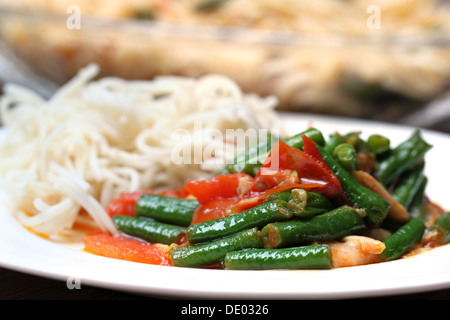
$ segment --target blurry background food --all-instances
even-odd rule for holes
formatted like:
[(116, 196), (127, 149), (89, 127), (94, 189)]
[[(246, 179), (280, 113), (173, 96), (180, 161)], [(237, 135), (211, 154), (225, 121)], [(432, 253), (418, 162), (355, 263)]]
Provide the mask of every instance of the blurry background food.
[[(396, 121), (422, 108), (428, 103), (446, 92), (450, 84), (450, 11), (445, 2), (429, 0), (167, 0), (88, 1), (58, 0), (51, 1), (39, 0), (6, 1), (0, 0), (0, 32), (4, 47), (38, 75), (57, 85), (64, 83), (90, 62), (96, 62), (101, 68), (101, 76), (116, 76), (128, 79), (150, 79), (159, 75), (180, 75), (194, 77), (212, 73), (222, 74), (235, 80), (243, 90), (264, 96), (274, 94), (279, 100), (278, 109), (366, 118), (388, 121)], [(80, 10), (80, 28), (70, 28), (67, 23), (73, 13), (69, 8), (74, 5)], [(379, 9), (380, 21), (374, 20), (374, 7)]]

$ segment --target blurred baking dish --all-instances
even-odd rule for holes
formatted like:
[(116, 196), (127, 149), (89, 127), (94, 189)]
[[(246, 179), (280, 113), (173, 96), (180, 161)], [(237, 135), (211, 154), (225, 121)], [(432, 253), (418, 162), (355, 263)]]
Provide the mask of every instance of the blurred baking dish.
[[(208, 0), (84, 1), (75, 2), (81, 16), (79, 28), (68, 28), (67, 20), (72, 13), (69, 9), (75, 1), (18, 1), (11, 3), (0, 0), (0, 30), (3, 41), (38, 73), (58, 83), (65, 82), (89, 62), (97, 62), (101, 68), (101, 76), (117, 76), (129, 79), (148, 79), (160, 75), (179, 75), (195, 77), (210, 73), (219, 73), (231, 77), (246, 91), (264, 95), (277, 95), (280, 109), (329, 113), (352, 116), (393, 119), (418, 108), (447, 89), (450, 75), (450, 51), (447, 47), (450, 22), (450, 10), (434, 1), (418, 0), (367, 1), (363, 0), (344, 1), (338, 0), (311, 1), (297, 0)], [(380, 9), (381, 17), (379, 29), (372, 29), (368, 24), (373, 6)]]

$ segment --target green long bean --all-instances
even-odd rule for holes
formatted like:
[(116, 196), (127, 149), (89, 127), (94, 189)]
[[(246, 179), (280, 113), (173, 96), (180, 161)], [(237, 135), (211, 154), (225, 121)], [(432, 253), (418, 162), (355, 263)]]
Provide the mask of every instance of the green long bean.
[(378, 194), (360, 184), (352, 177), (351, 173), (341, 166), (337, 160), (333, 156), (329, 154), (320, 146), (316, 145), (323, 158), (339, 180), (345, 193), (352, 204), (352, 205), (365, 210), (366, 214), (365, 221), (369, 227), (379, 227), (386, 217), (390, 207), (389, 203)]
[(290, 146), (299, 149), (303, 149), (303, 144), (304, 144), (302, 136), (304, 135), (306, 136), (318, 144), (322, 146), (324, 146), (326, 142), (321, 131), (315, 128), (309, 128), (299, 133), (284, 139), (284, 142)]
[(378, 156), (384, 154), (390, 150), (390, 141), (387, 137), (377, 134), (373, 134), (368, 137), (367, 141), (367, 145), (369, 149), (370, 150)]
[(194, 267), (207, 266), (222, 260), (228, 252), (249, 248), (261, 248), (261, 241), (258, 229), (256, 228), (252, 228), (232, 235), (201, 244), (185, 246), (181, 246), (171, 249), (170, 253), (172, 262), (174, 266), (187, 267)]
[(422, 183), (424, 179), (424, 164), (423, 162), (417, 166), (406, 172), (402, 175), (397, 183), (395, 188), (392, 194), (393, 198), (403, 205), (405, 208), (409, 209), (417, 192), (420, 190)]
[(199, 204), (197, 200), (172, 197), (155, 194), (143, 194), (138, 199), (135, 206), (135, 215), (138, 216), (152, 218), (159, 221), (186, 227), (190, 225), (195, 210)]
[(387, 261), (393, 260), (399, 257), (405, 253), (421, 240), (425, 230), (425, 225), (422, 219), (416, 218), (411, 218), (410, 220), (387, 238), (384, 240), (385, 248), (382, 254), (383, 258)]
[(436, 219), (436, 221), (429, 227), (430, 231), (435, 231), (438, 235), (438, 241), (440, 245), (450, 242), (450, 211), (448, 211)]
[(291, 195), (291, 191), (290, 189), (288, 190), (281, 191), (268, 195), (263, 201), (264, 203), (279, 200), (281, 200), (287, 203), (289, 200)]
[(424, 219), (426, 214), (426, 198), (425, 193), (426, 187), (428, 183), (428, 177), (424, 176), (422, 182), (410, 204), (409, 208), (409, 212), (412, 217)]
[(192, 225), (187, 228), (187, 238), (190, 243), (199, 243), (209, 241), (236, 233), (252, 227), (262, 227), (270, 222), (276, 221), (280, 221), (288, 219), (292, 216), (286, 207), (286, 202), (280, 200), (265, 203), (236, 214), (221, 218)]
[(329, 135), (329, 139), (326, 142), (324, 146), (324, 150), (330, 154), (333, 154), (334, 151), (337, 146), (343, 143), (346, 143), (346, 141), (344, 137), (340, 134), (336, 132)]
[(416, 130), (409, 138), (401, 143), (393, 149), (387, 158), (380, 162), (379, 167), (375, 174), (376, 178), (383, 184), (387, 186), (400, 176), (403, 173), (410, 168), (423, 160), (426, 153), (432, 146), (425, 141), (422, 136), (420, 131)]
[(186, 229), (183, 227), (164, 223), (146, 218), (134, 217), (119, 215), (115, 215), (112, 219), (113, 222), (120, 231), (128, 235), (150, 242), (168, 244), (176, 243), (185, 235)]
[(240, 250), (227, 253), (224, 259), (224, 265), (226, 269), (239, 270), (256, 270), (279, 269), (327, 269), (331, 268), (331, 250), (329, 245), (325, 244), (316, 244), (307, 246), (275, 249), (266, 249), (264, 248)]
[(293, 189), (290, 194), (287, 204), (290, 213), (295, 216), (305, 218), (311, 217), (315, 215), (321, 214), (329, 211), (335, 208), (335, 206), (333, 202), (325, 196), (319, 193), (315, 192), (309, 192), (303, 189)]
[(356, 150), (354, 146), (348, 143), (344, 143), (337, 145), (333, 152), (333, 155), (336, 159), (344, 168), (348, 170), (352, 170), (356, 168), (357, 162), (357, 155)]

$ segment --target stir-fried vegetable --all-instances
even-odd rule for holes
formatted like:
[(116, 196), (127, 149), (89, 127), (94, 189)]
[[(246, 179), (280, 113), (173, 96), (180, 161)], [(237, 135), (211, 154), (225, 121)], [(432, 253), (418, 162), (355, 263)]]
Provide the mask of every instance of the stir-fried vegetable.
[(254, 270), (275, 269), (320, 269), (326, 269), (331, 268), (331, 250), (329, 245), (325, 244), (315, 244), (306, 246), (277, 249), (252, 249), (235, 251), (227, 253), (224, 259), (224, 263), (227, 269), (250, 269)]
[[(122, 235), (118, 237), (96, 233), (85, 237), (86, 249), (97, 254), (147, 263), (188, 267), (212, 267), (228, 269), (286, 269), (327, 268), (389, 261), (401, 258), (416, 248), (430, 248), (450, 242), (450, 215), (431, 203), (426, 196), (425, 154), (431, 147), (418, 130), (397, 147), (392, 147), (389, 139), (381, 135), (371, 135), (364, 140), (359, 132), (332, 133), (326, 141), (321, 132), (314, 127), (293, 136), (281, 139), (265, 138), (237, 157), (235, 162), (210, 179), (188, 181), (183, 188), (172, 191), (157, 192), (150, 190), (141, 190), (122, 195), (106, 208)], [(136, 259), (135, 250), (148, 257)]]
[(164, 222), (188, 227), (192, 220), (194, 212), (198, 205), (198, 201), (194, 199), (185, 199), (154, 194), (144, 194), (139, 197), (136, 203), (134, 211), (136, 216), (152, 218)]

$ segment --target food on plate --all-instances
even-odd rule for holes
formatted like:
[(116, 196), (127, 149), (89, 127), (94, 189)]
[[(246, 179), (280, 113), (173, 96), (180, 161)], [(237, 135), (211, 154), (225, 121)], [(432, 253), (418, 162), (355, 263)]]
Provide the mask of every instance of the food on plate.
[[(265, 144), (255, 144), (216, 174), (209, 178), (188, 181), (183, 187), (169, 194), (165, 191), (144, 190), (131, 194), (123, 194), (105, 208), (118, 230), (118, 235), (105, 235), (102, 241), (93, 242), (92, 237), (98, 237), (98, 231), (85, 235), (85, 247), (88, 252), (108, 257), (117, 257), (117, 253), (110, 255), (107, 250), (117, 238), (144, 243), (152, 247), (158, 244), (162, 246), (156, 255), (166, 254), (168, 258), (162, 264), (178, 267), (219, 268), (234, 270), (291, 269), (330, 269), (386, 262), (414, 255), (448, 243), (450, 236), (450, 214), (431, 201), (426, 194), (425, 155), (432, 147), (417, 129), (399, 145), (392, 146), (388, 138), (378, 134), (365, 138), (360, 132), (334, 133), (326, 140), (318, 128), (310, 128), (293, 136), (280, 138), (272, 142), (271, 149), (259, 148)], [(117, 249), (124, 253), (123, 260), (135, 261), (133, 246)], [(255, 153), (262, 155), (258, 163)]]
[(89, 65), (47, 100), (32, 91), (15, 85), (7, 85), (0, 106), (4, 128), (0, 149), (1, 184), (8, 210), (29, 230), (52, 240), (72, 242), (81, 239), (86, 252), (111, 258), (163, 266), (199, 268), (248, 269), (328, 269), (386, 262), (417, 254), (445, 244), (450, 240), (450, 214), (429, 199), (427, 193), (426, 154), (432, 147), (419, 130), (413, 131), (403, 142), (393, 145), (388, 137), (378, 134), (365, 137), (362, 132), (333, 132), (327, 138), (319, 128), (311, 126), (293, 135), (286, 135), (274, 110), (276, 99), (243, 93), (235, 82), (223, 76), (211, 75), (199, 78), (162, 77), (149, 81), (130, 81), (118, 78), (93, 79), (99, 72), (97, 65)]
[[(449, 6), (441, 1), (417, 0), (412, 2), (403, 0), (357, 0), (352, 1), (330, 0), (315, 1), (295, 0), (195, 0), (75, 1), (68, 0), (56, 1), (21, 0), (17, 1), (0, 1), (0, 5), (26, 11), (23, 15), (5, 13), (0, 20), (0, 29), (5, 41), (14, 52), (41, 74), (59, 83), (67, 81), (82, 67), (90, 62), (99, 63), (103, 76), (116, 76), (129, 79), (148, 79), (156, 75), (180, 75), (191, 77), (213, 73), (221, 73), (236, 81), (245, 92), (254, 92), (262, 96), (274, 93), (280, 101), (278, 108), (359, 116), (376, 116), (383, 107), (383, 117), (397, 118), (409, 113), (445, 91), (449, 85), (450, 55), (445, 45), (449, 34)], [(75, 11), (68, 10), (77, 5), (80, 13), (80, 28), (68, 28), (66, 22)], [(370, 10), (379, 7), (381, 26), (374, 29), (367, 26), (375, 12)]]

